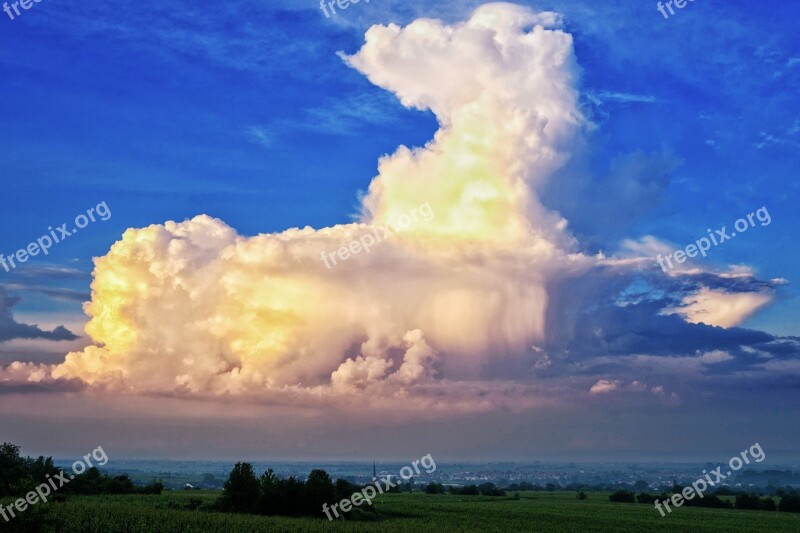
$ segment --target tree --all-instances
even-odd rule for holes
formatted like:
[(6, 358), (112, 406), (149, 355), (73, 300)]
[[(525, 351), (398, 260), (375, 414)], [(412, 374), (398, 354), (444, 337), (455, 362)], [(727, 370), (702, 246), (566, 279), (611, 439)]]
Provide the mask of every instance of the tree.
[(349, 482), (346, 479), (338, 478), (335, 484), (335, 496), (334, 501), (340, 501), (344, 499), (348, 499), (356, 492), (361, 491), (362, 487)]
[[(301, 503), (301, 494), (304, 484), (293, 476), (288, 478), (281, 480), (280, 489), (281, 498), (279, 507), (281, 515), (297, 516), (301, 514), (303, 510)], [(321, 514), (321, 506), (317, 511)]]
[(330, 504), (334, 502), (336, 494), (333, 483), (329, 475), (324, 470), (318, 469), (312, 470), (301, 491), (301, 497), (303, 509), (303, 514), (311, 516), (322, 512), (323, 504)]
[(502, 489), (498, 489), (494, 483), (487, 482), (482, 484), (477, 487), (481, 495), (488, 496), (505, 496), (506, 492)]
[(16, 495), (16, 491), (15, 487), (24, 476), (24, 462), (20, 455), (20, 447), (9, 443), (4, 443), (0, 448), (0, 497)]
[(480, 493), (477, 486), (473, 484), (474, 485), (470, 485), (463, 487), (450, 487), (451, 494), (458, 495), (479, 495)]
[(585, 492), (584, 491), (580, 491), (577, 495), (577, 499), (582, 500), (588, 499), (587, 498), (587, 496)]
[(259, 480), (259, 492), (255, 510), (260, 514), (269, 515), (275, 515), (279, 514), (281, 501), (281, 481), (274, 472), (271, 467), (263, 474)]
[(228, 479), (223, 486), (223, 494), (220, 500), (220, 506), (225, 510), (237, 512), (254, 512), (259, 494), (259, 483), (254, 472), (252, 465), (248, 463), (236, 463)]

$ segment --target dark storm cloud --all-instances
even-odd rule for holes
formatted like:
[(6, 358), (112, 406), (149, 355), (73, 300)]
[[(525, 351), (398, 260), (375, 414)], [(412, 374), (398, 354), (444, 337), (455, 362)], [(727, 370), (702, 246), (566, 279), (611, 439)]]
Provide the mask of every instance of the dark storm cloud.
[(74, 334), (63, 326), (59, 326), (51, 331), (42, 330), (39, 326), (19, 323), (13, 318), (12, 309), (20, 300), (20, 298), (8, 296), (3, 288), (0, 286), (0, 342), (16, 339), (42, 339), (58, 341), (71, 340), (80, 338)]

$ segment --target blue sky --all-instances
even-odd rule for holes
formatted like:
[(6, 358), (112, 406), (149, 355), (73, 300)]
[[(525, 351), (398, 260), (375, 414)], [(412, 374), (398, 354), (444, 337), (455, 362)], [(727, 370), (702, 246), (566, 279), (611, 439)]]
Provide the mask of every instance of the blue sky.
[[(314, 3), (228, 2), (211, 10), (182, 3), (115, 2), (100, 5), (41, 3), (14, 20), (0, 18), (0, 60), (4, 66), (0, 160), (4, 201), (0, 238), (7, 254), (31, 241), (50, 225), (70, 218), (103, 200), (113, 211), (112, 219), (57, 249), (48, 259), (50, 265), (90, 270), (90, 257), (103, 254), (125, 229), (206, 213), (223, 219), (244, 234), (276, 231), (295, 226), (322, 227), (347, 220), (357, 210), (357, 195), (376, 173), (376, 159), (401, 143), (419, 147), (434, 133), (435, 122), (428, 113), (404, 109), (392, 96), (375, 87), (336, 57), (336, 51), (355, 51), (367, 26), (386, 18), (405, 23), (418, 13), (457, 19), (478, 3), (386, 2), (356, 5), (327, 20)], [(714, 252), (710, 262), (752, 264), (763, 278), (798, 278), (800, 263), (793, 237), (798, 220), (796, 171), (800, 152), (800, 44), (792, 27), (800, 7), (778, 2), (753, 5), (697, 0), (666, 21), (650, 3), (617, 2), (603, 8), (591, 2), (526, 3), (539, 9), (559, 9), (575, 39), (584, 90), (602, 103), (588, 101), (600, 126), (597, 161), (600, 168), (623, 152), (667, 153), (681, 163), (654, 209), (626, 231), (628, 236), (652, 234), (681, 245), (766, 204), (775, 223)], [(800, 304), (792, 285), (783, 289), (780, 301), (751, 320), (750, 325), (777, 333), (793, 334), (791, 318)], [(613, 249), (618, 234), (596, 247)]]
[[(0, 195), (0, 252), (9, 255), (54, 227), (105, 200), (113, 215), (109, 221), (95, 223), (12, 274), (0, 271), (0, 283), (8, 294), (21, 299), (13, 308), (18, 321), (51, 330), (62, 323), (80, 336), (82, 301), (88, 299), (92, 258), (104, 255), (125, 230), (208, 213), (248, 236), (307, 226), (321, 228), (351, 221), (359, 208), (359, 197), (377, 173), (377, 159), (402, 145), (423, 146), (439, 127), (432, 113), (404, 108), (393, 95), (375, 86), (336, 54), (357, 52), (372, 23), (408, 23), (421, 15), (453, 22), (464, 19), (481, 2), (372, 0), (326, 18), (314, 1), (261, 2), (236, 0), (201, 6), (186, 2), (41, 2), (13, 20), (0, 12)], [(765, 205), (773, 220), (713, 250), (705, 263), (709, 268), (748, 264), (761, 280), (785, 279), (773, 302), (741, 326), (781, 336), (798, 335), (800, 256), (795, 238), (800, 218), (797, 173), (800, 161), (800, 41), (796, 29), (800, 4), (772, 0), (760, 3), (697, 0), (665, 21), (653, 2), (517, 2), (541, 10), (556, 10), (564, 16), (564, 29), (572, 34), (581, 76), (581, 105), (596, 127), (582, 156), (598, 178), (598, 189), (614, 191), (602, 181), (620, 161), (637, 153), (653, 162), (651, 189), (636, 206), (614, 202), (614, 197), (570, 194), (570, 177), (543, 197), (566, 215), (585, 252), (614, 254), (622, 241), (651, 235), (680, 247)], [(31, 361), (57, 361), (60, 349), (49, 344), (40, 354), (25, 352)], [(0, 349), (0, 362), (16, 361), (18, 353)], [(597, 227), (598, 218), (621, 222)]]

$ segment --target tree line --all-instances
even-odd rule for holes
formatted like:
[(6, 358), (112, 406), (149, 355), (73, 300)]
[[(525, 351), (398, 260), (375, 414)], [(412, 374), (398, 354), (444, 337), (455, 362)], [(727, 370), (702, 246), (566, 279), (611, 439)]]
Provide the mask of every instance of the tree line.
[[(755, 510), (789, 512), (795, 513), (800, 512), (800, 494), (794, 491), (787, 492), (781, 489), (780, 503), (776, 504), (772, 496), (761, 497), (753, 493), (721, 489), (712, 494), (705, 494), (702, 498), (683, 499), (682, 507), (690, 507), (723, 508), (742, 510)], [(675, 484), (670, 494), (663, 492), (655, 495), (644, 492), (638, 494), (624, 489), (618, 490), (609, 496), (609, 500), (613, 502), (630, 503), (641, 503), (653, 505), (657, 501), (667, 501), (671, 498), (671, 494), (680, 494), (685, 488)], [(719, 498), (726, 495), (735, 497), (734, 501)]]
[[(52, 457), (23, 457), (20, 453), (20, 447), (10, 443), (5, 443), (0, 446), (0, 498), (13, 497), (21, 497), (34, 490), (40, 485), (47, 482), (48, 476), (52, 478), (63, 471), (55, 466)], [(144, 487), (137, 487), (127, 474), (112, 476), (102, 473), (95, 467), (91, 467), (81, 474), (77, 475), (55, 493), (50, 500), (58, 501), (69, 495), (126, 494), (160, 494), (164, 487), (160, 482), (156, 481)]]
[[(307, 479), (301, 480), (293, 476), (282, 478), (276, 475), (273, 469), (269, 469), (258, 478), (250, 463), (240, 462), (235, 465), (223, 487), (223, 492), (217, 502), (217, 510), (227, 512), (288, 516), (311, 516), (322, 517), (322, 508), (324, 504), (330, 504), (348, 498), (363, 488), (340, 478), (334, 483), (328, 473), (320, 469), (312, 470)], [(374, 512), (369, 506), (365, 511)], [(348, 514), (356, 512), (355, 507)]]
[(439, 483), (430, 482), (424, 489), (425, 493), (430, 494), (442, 494), (449, 493), (455, 495), (459, 495), (468, 496), (472, 495), (495, 496), (506, 496), (506, 490), (498, 488), (494, 483), (489, 482), (478, 485), (473, 484), (462, 487), (452, 486), (446, 487)]

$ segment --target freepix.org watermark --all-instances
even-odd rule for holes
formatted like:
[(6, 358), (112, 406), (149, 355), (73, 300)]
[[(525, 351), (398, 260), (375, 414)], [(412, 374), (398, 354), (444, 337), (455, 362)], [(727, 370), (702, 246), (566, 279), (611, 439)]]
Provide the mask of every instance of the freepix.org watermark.
[[(106, 453), (101, 446), (87, 454), (80, 460), (74, 462), (72, 466), (72, 474), (68, 476), (63, 470), (52, 477), (48, 474), (45, 482), (41, 484), (34, 490), (26, 494), (25, 498), (21, 498), (12, 504), (4, 507), (0, 505), (0, 515), (7, 522), (16, 517), (16, 513), (22, 513), (30, 507), (35, 505), (40, 502), (46, 503), (50, 495), (54, 492), (62, 488), (77, 476), (84, 473), (89, 468), (96, 466), (103, 466), (107, 464), (109, 459)], [(96, 464), (92, 463), (93, 458)]]
[(105, 201), (88, 210), (85, 214), (79, 214), (74, 221), (74, 227), (67, 229), (68, 223), (64, 223), (55, 229), (51, 226), (48, 227), (49, 233), (42, 236), (30, 244), (7, 257), (0, 253), (0, 265), (8, 272), (25, 262), (41, 253), (45, 255), (49, 255), (49, 249), (55, 244), (61, 242), (97, 220), (106, 221), (111, 218), (111, 213)]
[(708, 237), (703, 237), (697, 240), (696, 243), (686, 246), (684, 250), (679, 250), (664, 257), (660, 253), (657, 257), (657, 262), (664, 272), (675, 267), (672, 262), (673, 257), (677, 264), (682, 264), (689, 258), (694, 258), (699, 254), (705, 258), (712, 245), (718, 246), (742, 233), (746, 232), (751, 227), (755, 227), (755, 219), (759, 221), (762, 227), (767, 226), (771, 223), (771, 217), (766, 207), (762, 207), (756, 211), (752, 212), (736, 221), (734, 225), (735, 232), (728, 234), (727, 225), (721, 228), (716, 230), (712, 233), (711, 229), (707, 229)]
[[(358, 4), (361, 0), (321, 0), (320, 4), (320, 8), (323, 12), (325, 14), (326, 18), (330, 18), (331, 14), (329, 15), (328, 8), (330, 8), (332, 14), (337, 14), (336, 7), (337, 6), (342, 10), (346, 9), (352, 4)], [(371, 0), (363, 0), (368, 4)]]
[[(372, 501), (378, 494), (382, 494), (390, 489), (398, 486), (398, 484), (391, 481), (391, 475), (388, 475), (383, 479), (373, 478), (373, 484), (368, 485), (358, 492), (356, 492), (349, 498), (344, 499), (337, 503), (330, 506), (326, 503), (322, 505), (322, 511), (327, 517), (329, 521), (333, 521), (332, 511), (334, 516), (338, 518), (340, 517), (337, 507), (343, 512), (347, 513), (355, 507), (360, 507), (365, 501), (368, 505), (372, 505)], [(400, 478), (405, 482), (415, 475), (421, 475), (420, 465), (422, 466), (427, 474), (433, 473), (436, 469), (436, 464), (431, 454), (428, 454), (420, 459), (412, 462), (410, 466), (405, 466), (400, 469)]]
[(11, 20), (15, 20), (15, 16), (21, 16), (20, 6), (24, 10), (29, 10), (33, 5), (41, 2), (43, 0), (20, 0), (14, 2), (10, 4), (10, 6), (8, 2), (3, 2), (3, 11), (8, 15)]
[(690, 486), (683, 489), (681, 493), (675, 493), (668, 499), (662, 502), (656, 499), (654, 503), (655, 507), (660, 513), (662, 517), (666, 516), (661, 506), (663, 505), (671, 514), (670, 502), (677, 508), (682, 506), (686, 502), (683, 500), (691, 500), (696, 496), (699, 498), (703, 498), (707, 490), (714, 487), (726, 478), (731, 476), (733, 472), (740, 470), (746, 464), (750, 464), (750, 460), (748, 457), (748, 452), (756, 463), (762, 462), (765, 458), (765, 453), (759, 443), (755, 443), (752, 447), (741, 452), (741, 454), (731, 458), (728, 463), (729, 470), (723, 475), (722, 470), (723, 466), (719, 466), (714, 470), (709, 473), (703, 469), (704, 478), (699, 478)]
[(419, 223), (419, 214), (424, 222), (430, 222), (434, 217), (434, 212), (428, 202), (397, 217), (395, 223), (377, 227), (370, 233), (366, 233), (359, 238), (352, 241), (346, 246), (342, 246), (334, 253), (321, 252), (321, 258), (328, 270), (337, 265), (337, 259), (344, 261), (364, 251), (371, 253), (371, 247), (390, 237), (407, 229), (414, 223)]
[[(677, 8), (682, 9), (687, 6), (687, 2), (694, 2), (694, 0), (669, 0), (663, 4), (661, 1), (657, 2), (657, 9), (667, 20), (670, 16), (675, 14), (673, 7), (673, 3)], [(666, 10), (670, 11), (668, 16)]]

